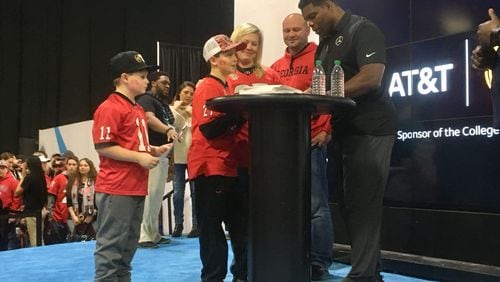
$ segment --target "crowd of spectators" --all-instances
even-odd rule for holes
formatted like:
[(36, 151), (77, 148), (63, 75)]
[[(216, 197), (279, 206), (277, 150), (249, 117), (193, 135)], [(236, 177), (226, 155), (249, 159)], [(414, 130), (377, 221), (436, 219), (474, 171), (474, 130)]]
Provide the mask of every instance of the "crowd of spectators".
[[(92, 161), (87, 158), (79, 159), (72, 151), (67, 151), (63, 154), (54, 154), (49, 158), (44, 151), (35, 151), (31, 156), (15, 155), (9, 152), (0, 153), (0, 250), (7, 250), (72, 241), (89, 240), (95, 239), (95, 219), (96, 211), (94, 203), (93, 187), (96, 175), (96, 169)], [(42, 233), (38, 236), (43, 240), (37, 243), (37, 218), (41, 219), (41, 227)]]

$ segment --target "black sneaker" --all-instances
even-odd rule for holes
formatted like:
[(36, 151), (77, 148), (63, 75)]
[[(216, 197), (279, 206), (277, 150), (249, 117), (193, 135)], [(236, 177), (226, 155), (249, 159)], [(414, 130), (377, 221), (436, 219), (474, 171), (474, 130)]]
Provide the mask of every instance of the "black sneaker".
[(187, 236), (188, 238), (192, 238), (199, 237), (199, 232), (197, 228), (193, 228), (188, 234)]
[(159, 247), (156, 243), (149, 241), (145, 241), (147, 242), (139, 242), (138, 244), (139, 248), (145, 248), (154, 249)]
[(161, 237), (161, 239), (155, 244), (167, 244), (171, 243), (171, 240), (167, 238)]
[(183, 226), (182, 224), (176, 224), (174, 230), (172, 234), (172, 237), (178, 237), (182, 236)]
[(314, 281), (318, 281), (325, 280), (329, 277), (329, 273), (328, 270), (320, 266), (316, 265), (312, 265), (311, 268), (311, 280)]

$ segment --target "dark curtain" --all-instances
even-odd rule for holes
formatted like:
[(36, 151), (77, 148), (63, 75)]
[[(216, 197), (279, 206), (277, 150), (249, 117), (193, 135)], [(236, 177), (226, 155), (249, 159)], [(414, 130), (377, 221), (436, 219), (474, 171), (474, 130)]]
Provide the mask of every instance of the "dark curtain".
[[(140, 51), (148, 63), (155, 63), (157, 41), (190, 46), (201, 46), (211, 35), (231, 32), (233, 25), (234, 2), (225, 0), (198, 1), (192, 0), (177, 1), (147, 0), (140, 2), (129, 0), (87, 0), (40, 0), (38, 1), (0, 1), (0, 129), (0, 152), (7, 151), (15, 153), (31, 154), (35, 148), (39, 129), (47, 128), (90, 119), (96, 108), (113, 88), (108, 67), (109, 59), (118, 52), (128, 50)], [(197, 76), (185, 76), (185, 79), (196, 80)]]
[(160, 68), (164, 71), (168, 73), (171, 81), (171, 89), (168, 102), (170, 103), (179, 89), (178, 86), (184, 81), (191, 81), (196, 84), (199, 79), (209, 73), (208, 65), (203, 58), (202, 53), (202, 48), (198, 47), (178, 45), (164, 43), (160, 43), (159, 53), (160, 59)]

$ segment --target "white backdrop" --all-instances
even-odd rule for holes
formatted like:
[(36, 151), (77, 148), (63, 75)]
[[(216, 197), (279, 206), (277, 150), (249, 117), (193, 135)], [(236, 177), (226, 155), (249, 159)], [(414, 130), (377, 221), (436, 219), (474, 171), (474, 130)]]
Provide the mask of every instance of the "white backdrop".
[[(97, 152), (94, 149), (92, 137), (92, 120), (80, 122), (51, 128), (39, 130), (39, 149), (44, 149), (49, 157), (55, 153), (62, 153), (63, 149), (62, 147), (66, 147), (67, 150), (71, 150), (78, 158), (88, 158), (93, 161), (97, 168), (99, 164)], [(60, 140), (56, 136), (56, 132), (60, 131)]]
[[(300, 9), (298, 9), (298, 0), (255, 0), (251, 1), (235, 0), (234, 15), (234, 22), (235, 26), (244, 22), (249, 22), (255, 24), (263, 31), (264, 37), (264, 47), (262, 63), (268, 67), (284, 54), (285, 46), (282, 39), (282, 22), (285, 16), (291, 13), (301, 13)], [(318, 42), (318, 37), (312, 30), (308, 40)]]
[[(98, 169), (99, 161), (97, 153), (94, 148), (92, 137), (92, 127), (93, 121), (90, 120), (57, 127), (39, 130), (39, 149), (44, 149), (50, 157), (52, 154), (61, 152), (63, 147), (74, 152), (78, 158), (88, 158), (92, 160)], [(184, 200), (185, 204), (184, 213), (184, 234), (190, 231), (192, 226), (191, 213), (191, 205), (190, 190), (188, 185), (186, 185), (186, 191)], [(164, 234), (168, 234), (170, 230), (168, 228), (168, 217), (167, 201), (163, 201), (163, 228)], [(173, 190), (171, 182), (165, 184), (165, 194)], [(173, 227), (174, 225), (173, 206), (171, 215)], [(58, 141), (56, 132), (60, 131), (60, 137)]]

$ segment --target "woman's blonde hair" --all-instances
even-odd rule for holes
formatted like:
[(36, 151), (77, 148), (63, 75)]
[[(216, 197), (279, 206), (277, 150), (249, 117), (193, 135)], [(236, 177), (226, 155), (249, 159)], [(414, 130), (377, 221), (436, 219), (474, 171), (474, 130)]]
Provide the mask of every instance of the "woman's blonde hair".
[(265, 74), (261, 64), (263, 49), (263, 40), (264, 40), (262, 31), (255, 25), (251, 23), (243, 23), (237, 26), (236, 26), (234, 30), (231, 35), (231, 41), (236, 42), (240, 42), (242, 37), (245, 35), (256, 33), (259, 39), (259, 44), (256, 57), (254, 63), (255, 73), (257, 77), (261, 77)]

